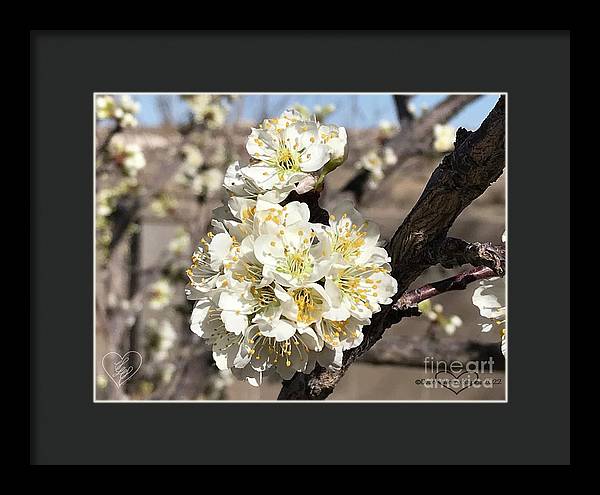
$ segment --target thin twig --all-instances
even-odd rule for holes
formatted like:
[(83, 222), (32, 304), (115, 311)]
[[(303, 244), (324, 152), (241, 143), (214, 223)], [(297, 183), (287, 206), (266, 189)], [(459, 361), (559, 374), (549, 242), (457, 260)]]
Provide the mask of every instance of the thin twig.
[(464, 290), (472, 282), (498, 276), (492, 268), (481, 266), (467, 270), (448, 278), (422, 286), (422, 287), (406, 292), (392, 305), (392, 308), (404, 316), (414, 316), (414, 308), (421, 302), (444, 293), (451, 291)]

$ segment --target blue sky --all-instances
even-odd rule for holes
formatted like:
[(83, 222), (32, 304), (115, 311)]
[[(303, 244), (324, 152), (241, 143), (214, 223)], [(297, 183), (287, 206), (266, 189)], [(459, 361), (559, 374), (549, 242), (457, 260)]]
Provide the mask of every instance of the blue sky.
[[(328, 119), (331, 122), (351, 128), (376, 126), (380, 120), (385, 119), (393, 122), (397, 122), (392, 96), (384, 94), (370, 95), (355, 95), (333, 94), (316, 95), (308, 94), (297, 95), (273, 94), (269, 95), (244, 95), (235, 103), (229, 118), (234, 119), (239, 116), (246, 120), (257, 121), (266, 107), (269, 116), (274, 116), (295, 103), (299, 103), (311, 108), (318, 104), (323, 105), (330, 103), (336, 105), (337, 111)], [(500, 95), (484, 95), (466, 107), (450, 121), (451, 125), (464, 127), (468, 129), (476, 129), (494, 106)], [(131, 95), (143, 105), (138, 116), (141, 125), (152, 126), (160, 124), (161, 116), (157, 106), (157, 99), (155, 95)], [(414, 96), (412, 101), (418, 109), (423, 105), (431, 107), (447, 96), (446, 94), (428, 94)], [(186, 104), (175, 95), (169, 95), (175, 117), (179, 121), (183, 120), (187, 113)]]

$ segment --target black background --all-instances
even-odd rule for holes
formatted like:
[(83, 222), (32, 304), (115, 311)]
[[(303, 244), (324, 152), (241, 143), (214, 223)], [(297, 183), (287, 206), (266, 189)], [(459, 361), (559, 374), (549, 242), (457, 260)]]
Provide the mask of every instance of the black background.
[[(379, 464), (490, 463), (568, 463), (570, 459), (569, 217), (570, 213), (570, 36), (568, 32), (285, 32), (36, 32), (31, 33), (31, 286), (30, 459), (32, 463), (68, 464), (373, 463)], [(208, 92), (454, 92), (508, 92), (508, 168), (510, 365), (508, 372), (508, 404), (353, 403), (115, 404), (93, 403), (93, 176), (93, 92)]]

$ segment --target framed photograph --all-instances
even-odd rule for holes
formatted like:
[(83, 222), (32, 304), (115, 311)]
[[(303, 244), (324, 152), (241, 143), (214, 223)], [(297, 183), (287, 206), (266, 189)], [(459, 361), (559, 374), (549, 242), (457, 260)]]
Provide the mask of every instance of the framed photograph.
[[(506, 261), (506, 94), (330, 94), (121, 94), (95, 93), (96, 319), (95, 399), (118, 401), (289, 400), (388, 401), (505, 401), (507, 348)], [(455, 184), (463, 166), (471, 167), (474, 183)], [(422, 221), (440, 217), (424, 231)], [(313, 381), (301, 394), (296, 386)], [(483, 177), (477, 176), (485, 165), (491, 168)]]
[[(569, 252), (569, 159), (570, 59), (569, 32), (292, 32), (87, 32), (36, 31), (31, 33), (32, 133), (32, 224), (31, 463), (36, 464), (265, 464), (347, 463), (424, 464), (569, 463), (569, 370), (551, 380), (533, 379), (532, 366), (543, 347), (544, 361), (569, 363), (569, 313), (534, 310), (550, 306), (544, 287), (552, 286), (569, 301), (569, 265), (554, 261)], [(292, 454), (281, 457), (279, 446), (255, 458), (247, 452), (233, 460), (227, 445), (234, 440), (237, 422), (257, 431), (279, 431)], [(275, 72), (283, 70), (277, 52), (310, 54), (306, 68), (293, 77), (255, 77), (254, 63), (268, 52)], [(446, 456), (425, 447), (433, 442), (461, 447), (483, 429), (495, 445), (491, 452)], [(337, 424), (335, 462), (310, 445)], [(131, 448), (111, 452), (110, 439), (127, 434)], [(69, 81), (57, 76), (76, 61), (80, 68)], [(399, 453), (395, 444), (411, 444), (411, 455)], [(535, 438), (544, 438), (545, 449), (534, 452)], [(327, 46), (334, 58), (319, 54), (318, 46)], [(376, 453), (365, 462), (362, 450)], [(552, 108), (552, 123), (543, 115)]]

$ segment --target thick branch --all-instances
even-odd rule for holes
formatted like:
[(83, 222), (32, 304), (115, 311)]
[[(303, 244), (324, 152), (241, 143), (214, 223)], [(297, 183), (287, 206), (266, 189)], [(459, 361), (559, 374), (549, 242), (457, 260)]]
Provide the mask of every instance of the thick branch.
[[(402, 296), (412, 282), (427, 268), (433, 264), (432, 253), (440, 252), (440, 246), (444, 241), (448, 231), (459, 214), (488, 188), (502, 173), (505, 163), (505, 99), (502, 95), (496, 105), (477, 131), (472, 132), (461, 128), (457, 132), (455, 150), (444, 158), (432, 175), (420, 198), (393, 237), (388, 247), (392, 260), (392, 274), (398, 282), (396, 300)], [(363, 329), (365, 337), (361, 345), (344, 353), (343, 367), (338, 371), (317, 368), (309, 375), (298, 373), (291, 379), (284, 382), (279, 398), (284, 400), (295, 399), (315, 400), (324, 399), (329, 395), (354, 360), (363, 354), (379, 340), (387, 328), (402, 319), (390, 305), (373, 316), (371, 324)]]

